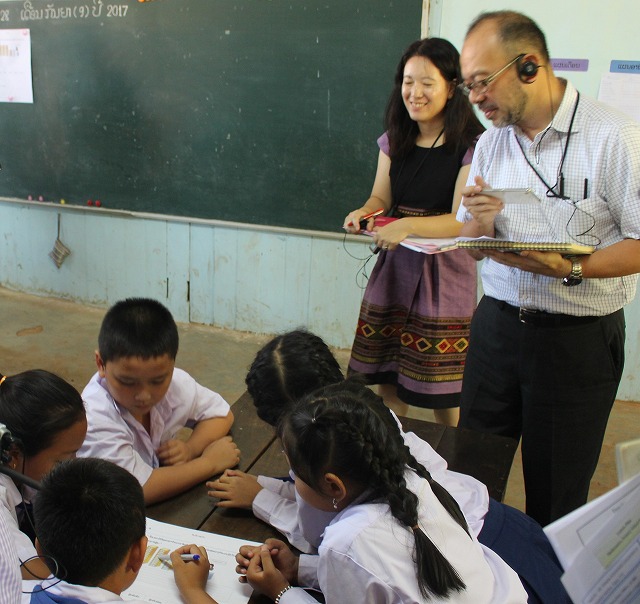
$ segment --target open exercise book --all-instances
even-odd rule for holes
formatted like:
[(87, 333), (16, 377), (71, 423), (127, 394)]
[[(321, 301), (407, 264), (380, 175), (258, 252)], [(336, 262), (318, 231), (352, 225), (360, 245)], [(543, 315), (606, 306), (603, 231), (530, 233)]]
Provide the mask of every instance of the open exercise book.
[(522, 242), (503, 240), (486, 237), (474, 238), (459, 237), (455, 238), (426, 238), (408, 237), (399, 244), (411, 250), (429, 254), (439, 253), (455, 249), (465, 249), (490, 250), (516, 252), (527, 250), (550, 251), (555, 251), (565, 255), (582, 255), (594, 253), (595, 247), (573, 243), (545, 242)]
[(137, 599), (156, 604), (173, 604), (182, 601), (175, 583), (171, 563), (162, 561), (157, 557), (162, 554), (168, 554), (182, 545), (194, 543), (207, 549), (210, 562), (214, 564), (214, 569), (210, 572), (206, 590), (209, 595), (222, 604), (247, 604), (253, 589), (247, 584), (241, 584), (235, 571), (236, 564), (235, 556), (241, 545), (255, 543), (248, 540), (242, 540), (164, 523), (147, 518), (146, 533), (148, 540), (146, 555), (138, 577), (131, 587), (121, 594), (124, 600)]

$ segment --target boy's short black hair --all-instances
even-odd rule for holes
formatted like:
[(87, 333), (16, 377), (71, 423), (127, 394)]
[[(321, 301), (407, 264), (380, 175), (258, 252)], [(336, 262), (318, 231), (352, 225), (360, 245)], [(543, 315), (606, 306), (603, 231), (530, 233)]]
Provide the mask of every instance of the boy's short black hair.
[(35, 499), (34, 510), (36, 533), (48, 566), (57, 577), (70, 583), (87, 586), (96, 586), (114, 572), (123, 561), (131, 546), (145, 535), (145, 505), (142, 487), (136, 478), (126, 470), (108, 461), (95, 458), (77, 458), (60, 463), (42, 480), (42, 488)]
[(136, 357), (147, 359), (168, 355), (172, 360), (177, 357), (179, 338), (176, 324), (169, 310), (156, 300), (144, 298), (130, 298), (118, 302), (108, 310), (102, 322), (99, 334), (98, 343), (99, 352), (103, 362), (113, 361), (123, 358)]

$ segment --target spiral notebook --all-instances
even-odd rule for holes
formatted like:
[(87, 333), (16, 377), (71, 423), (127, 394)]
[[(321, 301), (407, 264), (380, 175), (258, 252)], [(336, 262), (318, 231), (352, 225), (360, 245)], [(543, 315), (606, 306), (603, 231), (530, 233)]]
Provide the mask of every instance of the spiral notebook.
[(493, 250), (500, 251), (516, 252), (529, 250), (540, 251), (551, 251), (558, 252), (564, 255), (587, 255), (595, 252), (595, 247), (581, 244), (566, 242), (524, 242), (505, 240), (501, 240), (487, 237), (473, 238), (468, 238), (460, 237), (456, 239), (456, 247), (463, 249)]

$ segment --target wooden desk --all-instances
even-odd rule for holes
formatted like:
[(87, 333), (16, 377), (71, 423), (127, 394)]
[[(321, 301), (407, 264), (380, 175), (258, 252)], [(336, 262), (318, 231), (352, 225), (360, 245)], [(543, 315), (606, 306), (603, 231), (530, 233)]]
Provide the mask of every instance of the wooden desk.
[[(430, 422), (407, 418), (399, 418), (406, 432), (412, 431), (432, 446), (448, 463), (449, 469), (473, 476), (486, 484), (490, 495), (499, 501), (503, 499), (510, 469), (518, 442), (508, 438), (444, 426)], [(215, 500), (208, 498), (205, 485), (200, 485), (168, 501), (147, 507), (147, 515), (151, 518), (164, 522), (254, 541), (263, 541), (270, 537), (282, 538), (280, 533), (265, 523), (255, 518), (250, 511), (225, 509), (216, 507)], [(273, 429), (257, 417), (251, 398), (246, 392), (232, 407), (235, 418), (232, 434), (241, 451), (240, 470), (256, 475), (281, 476), (287, 475), (289, 468)], [(253, 595), (250, 604), (263, 604), (270, 600), (260, 596)]]

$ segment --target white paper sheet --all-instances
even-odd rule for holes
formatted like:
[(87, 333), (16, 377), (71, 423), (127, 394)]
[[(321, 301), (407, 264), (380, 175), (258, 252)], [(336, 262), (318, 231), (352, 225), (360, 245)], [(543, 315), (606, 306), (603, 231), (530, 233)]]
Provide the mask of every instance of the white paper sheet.
[(241, 545), (255, 543), (248, 540), (241, 540), (215, 534), (163, 523), (147, 518), (147, 536), (149, 541), (143, 566), (134, 584), (122, 594), (123, 599), (137, 599), (156, 604), (174, 604), (181, 601), (173, 576), (171, 565), (159, 560), (157, 555), (166, 554), (183, 545), (194, 543), (206, 548), (210, 561), (214, 564), (214, 568), (210, 573), (206, 592), (222, 604), (246, 604), (252, 593), (251, 586), (239, 583), (235, 569), (236, 565), (235, 556)]
[(0, 29), (0, 101), (15, 103), (33, 103), (33, 93), (31, 63), (30, 29)]
[(544, 529), (565, 571), (562, 581), (575, 604), (632, 604), (640, 601), (640, 474), (618, 487), (549, 525)]
[(621, 111), (637, 121), (640, 121), (640, 74), (607, 73), (602, 76), (598, 97), (599, 100)]

